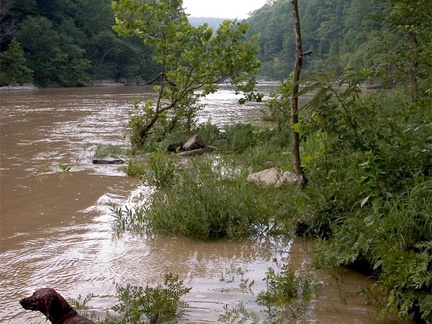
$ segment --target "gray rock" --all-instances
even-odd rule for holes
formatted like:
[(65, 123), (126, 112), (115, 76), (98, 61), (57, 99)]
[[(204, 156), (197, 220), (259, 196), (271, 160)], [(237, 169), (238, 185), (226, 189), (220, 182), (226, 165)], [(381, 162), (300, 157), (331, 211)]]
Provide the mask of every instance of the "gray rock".
[(213, 152), (216, 148), (212, 146), (204, 146), (204, 147), (192, 150), (187, 151), (183, 151), (179, 153), (178, 152), (178, 156), (184, 157), (196, 155), (200, 155), (206, 153)]
[(182, 147), (183, 150), (186, 151), (194, 150), (199, 149), (204, 147), (205, 145), (204, 141), (201, 136), (197, 134), (188, 139), (188, 140)]
[(262, 171), (248, 175), (247, 180), (248, 181), (258, 185), (272, 186), (279, 187), (286, 183), (291, 184), (297, 183), (297, 178), (296, 174), (288, 171), (282, 173), (276, 168), (269, 168), (271, 169), (266, 169)]

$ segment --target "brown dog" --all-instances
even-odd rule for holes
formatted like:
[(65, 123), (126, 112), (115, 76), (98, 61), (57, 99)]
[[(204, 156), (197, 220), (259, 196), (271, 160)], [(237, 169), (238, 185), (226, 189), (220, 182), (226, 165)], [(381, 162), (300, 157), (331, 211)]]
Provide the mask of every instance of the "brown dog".
[(20, 303), (24, 309), (42, 312), (51, 323), (56, 324), (95, 324), (94, 322), (78, 314), (66, 300), (52, 288), (43, 288), (35, 291), (32, 296), (20, 300)]

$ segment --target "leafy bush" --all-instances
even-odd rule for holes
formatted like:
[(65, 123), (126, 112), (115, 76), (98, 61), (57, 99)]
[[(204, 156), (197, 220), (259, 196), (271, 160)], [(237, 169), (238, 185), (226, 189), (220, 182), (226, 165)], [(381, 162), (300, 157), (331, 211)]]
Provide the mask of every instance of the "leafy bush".
[(217, 170), (212, 170), (212, 161), (200, 161), (200, 165), (196, 164), (191, 168), (183, 172), (180, 180), (173, 186), (155, 196), (151, 206), (147, 209), (148, 226), (157, 232), (183, 235), (200, 238), (235, 237), (256, 233), (260, 227), (268, 224), (269, 216), (269, 209), (265, 202), (265, 195), (261, 196), (257, 193), (258, 188), (246, 182), (244, 178), (225, 170), (225, 176)]
[(249, 323), (254, 324), (260, 324), (260, 319), (257, 313), (250, 311), (246, 309), (243, 303), (239, 303), (235, 308), (229, 309), (227, 304), (224, 308), (226, 313), (218, 317), (220, 318), (217, 320), (222, 323), (237, 324)]
[(103, 145), (99, 144), (96, 148), (94, 155), (94, 158), (111, 157), (118, 157), (124, 155), (125, 155), (126, 151), (122, 146), (109, 144), (110, 145)]
[(145, 180), (151, 185), (154, 185), (158, 187), (164, 187), (168, 186), (174, 182), (176, 174), (177, 168), (175, 158), (173, 155), (160, 152), (155, 152), (149, 155), (148, 164), (148, 168), (144, 175)]
[(258, 304), (266, 307), (266, 311), (272, 323), (281, 323), (288, 322), (294, 318), (298, 318), (305, 314), (314, 295), (315, 289), (318, 284), (314, 277), (309, 274), (299, 274), (288, 268), (288, 266), (284, 266), (278, 274), (273, 268), (269, 269), (266, 276), (268, 286), (267, 290), (259, 293), (258, 298)]
[(377, 289), (381, 294), (384, 311), (392, 311), (404, 318), (415, 317), (432, 323), (430, 296), (432, 277), (432, 260), (430, 242), (432, 238), (431, 201), (432, 148), (431, 143), (432, 123), (431, 102), (422, 101), (422, 108), (402, 96), (391, 93), (379, 93), (363, 97), (357, 90), (358, 78), (347, 78), (338, 88), (331, 84), (319, 86), (315, 97), (308, 105), (300, 127), (303, 136), (306, 155), (304, 163), (311, 185), (299, 198), (304, 200), (306, 195), (308, 215), (304, 217), (305, 232), (324, 238), (316, 255), (317, 265), (331, 267), (342, 265), (365, 265), (364, 269), (377, 278)]
[(273, 220), (286, 218), (288, 207), (291, 202), (289, 195), (281, 188), (262, 188), (246, 182), (246, 177), (249, 172), (249, 165), (237, 164), (235, 159), (216, 159), (212, 156), (208, 158), (202, 157), (189, 160), (190, 164), (180, 173), (176, 174), (176, 180), (153, 195), (150, 203), (144, 206), (130, 209), (115, 209), (113, 226), (116, 231), (131, 231), (135, 233), (162, 233), (194, 237), (203, 239), (225, 237), (238, 237), (260, 233), (267, 230), (272, 222), (272, 228), (277, 229)]
[(136, 159), (131, 159), (128, 161), (128, 165), (124, 167), (124, 171), (128, 176), (137, 177), (141, 177), (146, 174), (148, 168), (146, 164), (142, 162), (140, 162)]
[(160, 151), (156, 151), (140, 159), (130, 159), (127, 166), (123, 169), (128, 176), (140, 177), (149, 185), (156, 186), (160, 188), (168, 186), (174, 182), (177, 170), (177, 164), (175, 156)]
[(189, 305), (182, 301), (181, 297), (188, 293), (191, 289), (184, 286), (182, 281), (177, 277), (169, 273), (165, 274), (164, 283), (160, 284), (155, 287), (144, 287), (127, 285), (126, 287), (117, 286), (117, 295), (121, 302), (112, 309), (120, 315), (116, 316), (110, 315), (105, 319), (97, 323), (102, 324), (115, 324), (138, 323), (144, 323), (150, 321), (158, 313), (158, 323), (170, 322), (174, 322), (182, 317), (184, 308)]
[(375, 200), (373, 206), (369, 207), (365, 206), (357, 211), (353, 216), (346, 219), (344, 223), (338, 226), (334, 225), (332, 240), (322, 244), (315, 257), (317, 264), (321, 266), (350, 265), (359, 260), (365, 260), (369, 265), (369, 271), (373, 272), (377, 279), (377, 291), (388, 299), (384, 304), (383, 311), (391, 311), (397, 313), (400, 317), (405, 318), (414, 316), (414, 311), (420, 312), (425, 320), (430, 321), (431, 312), (430, 295), (432, 288), (432, 247), (430, 243), (432, 239), (432, 181), (424, 181), (410, 191), (389, 200)]

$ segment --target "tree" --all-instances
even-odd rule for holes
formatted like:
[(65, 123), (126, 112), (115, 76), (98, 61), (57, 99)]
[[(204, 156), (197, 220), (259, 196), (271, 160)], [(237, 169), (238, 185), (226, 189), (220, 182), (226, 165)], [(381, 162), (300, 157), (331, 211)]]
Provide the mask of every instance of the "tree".
[(33, 72), (27, 65), (26, 59), (24, 53), (24, 52), (19, 43), (16, 39), (13, 39), (10, 44), (8, 48), (5, 52), (0, 54), (0, 85), (21, 85), (28, 82), (32, 82), (32, 76)]
[(56, 82), (61, 85), (68, 86), (73, 84), (86, 78), (86, 71), (89, 67), (89, 61), (83, 58), (84, 54), (84, 50), (74, 43), (72, 37), (57, 31), (52, 22), (45, 18), (41, 17), (30, 17), (25, 20), (16, 34), (17, 38), (23, 46), (29, 60), (31, 63), (30, 67), (34, 70), (34, 83), (44, 86), (51, 81)]
[(432, 65), (430, 59), (432, 55), (432, 42), (431, 38), (432, 30), (432, 24), (431, 20), (432, 12), (432, 2), (428, 0), (420, 0), (416, 1), (404, 0), (389, 0), (394, 5), (388, 19), (393, 28), (392, 33), (399, 31), (405, 35), (403, 42), (393, 49), (389, 59), (397, 69), (402, 72), (407, 79), (410, 86), (412, 101), (416, 102), (419, 98), (425, 94), (431, 95), (430, 90), (431, 75)]
[(293, 82), (291, 100), (291, 120), (294, 131), (293, 132), (292, 152), (294, 165), (299, 185), (303, 188), (305, 187), (307, 181), (301, 166), (300, 145), (300, 136), (296, 128), (299, 120), (298, 113), (299, 115), (299, 103), (298, 105), (300, 79), (303, 59), (303, 53), (301, 35), (301, 30), (298, 6), (298, 0), (292, 0), (295, 32), (296, 48), (295, 57), (296, 57), (293, 76)]
[(254, 76), (261, 64), (255, 57), (258, 51), (254, 40), (247, 41), (245, 35), (247, 30), (247, 26), (236, 21), (224, 21), (216, 33), (206, 25), (195, 27), (191, 26), (182, 7), (182, 0), (121, 0), (112, 2), (116, 20), (115, 30), (122, 36), (128, 36), (135, 35), (143, 40), (145, 44), (152, 47), (155, 52), (154, 60), (160, 65), (160, 72), (154, 80), (158, 80), (159, 85), (154, 88), (158, 93), (157, 101), (153, 102), (147, 102), (134, 121), (135, 136), (131, 141), (133, 145), (142, 145), (147, 139), (154, 125), (161, 120), (165, 120), (169, 117), (171, 126), (185, 116), (190, 119), (190, 115), (199, 108), (198, 99), (216, 91), (220, 83), (229, 79), (236, 91), (245, 93), (245, 99), (261, 99), (253, 93), (255, 82)]

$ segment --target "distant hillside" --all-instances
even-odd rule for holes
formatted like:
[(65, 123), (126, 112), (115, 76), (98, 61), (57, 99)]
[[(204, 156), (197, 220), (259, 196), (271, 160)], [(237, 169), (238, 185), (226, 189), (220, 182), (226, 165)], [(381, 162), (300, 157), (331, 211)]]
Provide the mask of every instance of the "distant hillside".
[(222, 22), (225, 20), (230, 20), (227, 18), (222, 18), (204, 17), (188, 17), (189, 21), (192, 26), (197, 27), (206, 23), (211, 27), (214, 29), (212, 30), (217, 30)]

